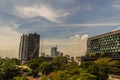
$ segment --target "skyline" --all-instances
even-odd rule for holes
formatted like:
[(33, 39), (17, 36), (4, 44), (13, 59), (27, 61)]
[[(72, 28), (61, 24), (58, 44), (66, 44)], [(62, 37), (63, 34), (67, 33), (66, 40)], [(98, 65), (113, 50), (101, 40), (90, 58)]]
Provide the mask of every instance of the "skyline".
[(50, 54), (50, 49), (57, 44), (58, 46), (58, 50), (64, 53), (72, 56), (76, 56), (83, 55), (86, 49), (86, 42), (87, 38), (108, 32), (110, 32), (116, 29), (120, 29), (120, 15), (119, 17), (120, 9), (120, 0), (78, 0), (80, 1), (74, 0), (51, 0), (53, 1), (47, 0), (11, 0), (13, 1), (5, 0), (1, 0), (0, 3), (0, 56), (14, 57), (18, 57), (18, 52), (20, 40), (20, 35), (25, 34), (36, 32), (41, 35), (41, 40), (44, 40), (44, 51), (49, 54)]

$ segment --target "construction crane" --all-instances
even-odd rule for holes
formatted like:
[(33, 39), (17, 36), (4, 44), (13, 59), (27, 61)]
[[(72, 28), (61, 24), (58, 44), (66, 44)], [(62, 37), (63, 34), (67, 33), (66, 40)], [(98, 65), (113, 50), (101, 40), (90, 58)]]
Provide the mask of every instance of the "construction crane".
[(39, 49), (39, 45), (38, 43), (32, 53), (30, 53), (30, 58), (33, 57), (34, 54), (37, 49), (38, 47)]
[(43, 52), (43, 41), (42, 39), (41, 50), (41, 55)]

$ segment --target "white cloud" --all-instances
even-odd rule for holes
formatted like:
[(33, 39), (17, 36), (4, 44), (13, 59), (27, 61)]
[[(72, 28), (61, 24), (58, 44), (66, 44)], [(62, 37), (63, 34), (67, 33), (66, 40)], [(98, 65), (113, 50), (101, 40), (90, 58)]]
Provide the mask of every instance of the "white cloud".
[(102, 26), (100, 27), (105, 26), (116, 26), (120, 25), (120, 23), (88, 23), (84, 24), (59, 24), (55, 26), (63, 26), (70, 27), (68, 26), (79, 27), (93, 27)]
[(40, 5), (26, 6), (20, 6), (16, 7), (17, 13), (18, 11), (19, 16), (23, 17), (23, 16), (27, 18), (39, 17), (37, 16), (39, 16), (44, 18), (52, 22), (60, 23), (61, 21), (60, 22), (59, 18), (62, 18), (68, 15), (69, 15), (69, 13), (63, 10), (58, 10), (48, 5), (42, 4)]
[(117, 28), (112, 31), (115, 31), (120, 30), (120, 27)]
[(114, 4), (112, 7), (116, 9), (120, 9), (120, 4)]
[(75, 41), (80, 39), (80, 35), (79, 34), (75, 34), (75, 35), (70, 37), (70, 39)]
[(87, 40), (89, 36), (90, 35), (85, 34), (81, 36), (81, 40)]
[(88, 39), (89, 35), (85, 34), (84, 33), (81, 37), (79, 34), (75, 34), (75, 35), (70, 37), (70, 39), (75, 41), (86, 40)]

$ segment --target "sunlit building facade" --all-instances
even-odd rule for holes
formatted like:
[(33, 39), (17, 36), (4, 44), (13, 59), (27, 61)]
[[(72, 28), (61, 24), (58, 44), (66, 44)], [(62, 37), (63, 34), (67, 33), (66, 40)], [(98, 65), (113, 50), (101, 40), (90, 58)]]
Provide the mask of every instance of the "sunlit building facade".
[(87, 54), (91, 55), (102, 54), (119, 54), (120, 52), (120, 30), (116, 30), (118, 31), (115, 31), (107, 33), (92, 37), (88, 38), (87, 45)]

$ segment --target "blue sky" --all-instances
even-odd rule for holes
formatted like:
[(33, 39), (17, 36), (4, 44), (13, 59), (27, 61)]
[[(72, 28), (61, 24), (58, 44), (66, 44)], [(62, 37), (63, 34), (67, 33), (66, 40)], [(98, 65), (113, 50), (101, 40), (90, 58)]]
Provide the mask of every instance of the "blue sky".
[(56, 45), (57, 43), (59, 47), (58, 49), (65, 54), (70, 54), (68, 55), (75, 56), (82, 55), (85, 53), (86, 49), (86, 42), (87, 38), (93, 36), (112, 31), (119, 28), (120, 22), (119, 24), (120, 18), (120, 0), (10, 0), (0, 0), (0, 56), (17, 57), (18, 55), (19, 42), (21, 34), (25, 34), (32, 33), (36, 32), (41, 35), (41, 39), (45, 40), (44, 41), (44, 51), (48, 54), (50, 54), (50, 48)]

